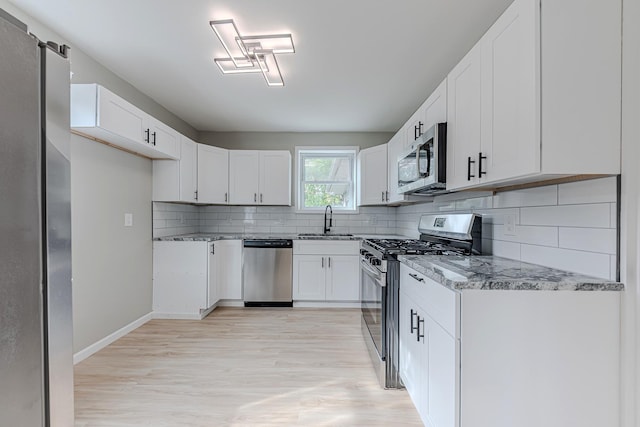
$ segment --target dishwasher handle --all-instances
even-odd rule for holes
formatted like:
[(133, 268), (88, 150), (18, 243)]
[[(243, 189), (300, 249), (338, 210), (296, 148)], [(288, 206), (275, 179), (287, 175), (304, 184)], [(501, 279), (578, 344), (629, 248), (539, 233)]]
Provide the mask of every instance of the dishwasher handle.
[(289, 239), (254, 239), (252, 240), (244, 240), (244, 247), (247, 248), (293, 248), (293, 241)]

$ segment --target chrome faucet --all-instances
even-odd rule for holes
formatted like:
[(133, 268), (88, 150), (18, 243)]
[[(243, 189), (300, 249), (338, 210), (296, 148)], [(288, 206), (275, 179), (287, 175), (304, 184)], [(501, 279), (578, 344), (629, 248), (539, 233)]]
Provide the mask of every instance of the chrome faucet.
[[(324, 227), (323, 234), (330, 232), (330, 229), (332, 225), (332, 209), (331, 205), (327, 205), (325, 208), (324, 219)], [(329, 210), (329, 222), (327, 227), (327, 225), (327, 210)]]

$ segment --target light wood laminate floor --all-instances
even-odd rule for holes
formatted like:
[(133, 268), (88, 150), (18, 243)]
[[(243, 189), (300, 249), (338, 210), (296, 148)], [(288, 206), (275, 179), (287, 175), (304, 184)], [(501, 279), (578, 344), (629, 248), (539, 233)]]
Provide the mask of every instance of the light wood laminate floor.
[(360, 331), (360, 311), (347, 309), (263, 308), (218, 308), (202, 321), (170, 320), (153, 320), (75, 366), (75, 384), (76, 426), (274, 426), (401, 426), (422, 425), (406, 391), (380, 389)]

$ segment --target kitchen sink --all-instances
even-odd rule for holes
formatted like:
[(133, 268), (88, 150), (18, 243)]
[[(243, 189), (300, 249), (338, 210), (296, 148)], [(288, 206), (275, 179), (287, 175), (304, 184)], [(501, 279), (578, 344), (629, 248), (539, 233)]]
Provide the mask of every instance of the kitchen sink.
[(329, 239), (337, 237), (353, 237), (353, 234), (343, 233), (345, 234), (337, 233), (330, 233), (326, 234), (320, 233), (301, 233), (297, 235), (300, 238), (310, 238), (319, 239), (324, 238)]

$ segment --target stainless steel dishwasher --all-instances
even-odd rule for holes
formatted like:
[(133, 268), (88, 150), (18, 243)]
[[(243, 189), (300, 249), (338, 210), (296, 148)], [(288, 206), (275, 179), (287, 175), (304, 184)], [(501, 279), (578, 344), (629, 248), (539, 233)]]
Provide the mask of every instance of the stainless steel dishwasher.
[(292, 240), (282, 239), (258, 239), (244, 241), (243, 262), (243, 291), (245, 307), (292, 307), (292, 269), (293, 247)]

